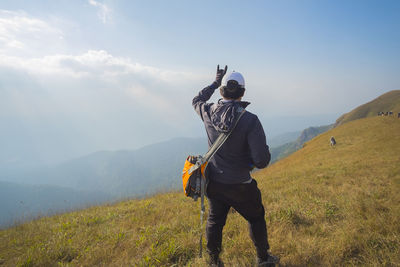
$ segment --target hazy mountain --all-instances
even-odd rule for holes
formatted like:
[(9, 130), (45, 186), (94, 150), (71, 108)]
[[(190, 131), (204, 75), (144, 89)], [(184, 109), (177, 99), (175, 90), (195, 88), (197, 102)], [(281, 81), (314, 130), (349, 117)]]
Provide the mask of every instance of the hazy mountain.
[(56, 185), (75, 189), (76, 190), (94, 190), (111, 194), (117, 198), (124, 197), (141, 196), (163, 190), (175, 189), (179, 187), (181, 182), (180, 178), (183, 165), (186, 156), (190, 154), (203, 154), (207, 148), (206, 139), (177, 138), (168, 141), (147, 146), (137, 150), (129, 151), (101, 151), (82, 157), (71, 160), (61, 164), (45, 168), (41, 168), (28, 172), (21, 172), (0, 176), (0, 180), (15, 181), (22, 183)]
[(342, 114), (338, 113), (328, 114), (322, 114), (306, 115), (302, 116), (294, 113), (289, 116), (287, 115), (269, 117), (268, 114), (257, 114), (262, 124), (267, 137), (268, 142), (276, 137), (282, 135), (286, 135), (287, 133), (300, 132), (294, 139), (288, 141), (292, 141), (296, 139), (299, 135), (302, 130), (307, 128), (311, 126), (320, 125), (327, 125), (332, 123)]
[[(289, 142), (279, 146), (271, 148), (271, 157), (272, 155), (271, 161), (272, 163), (277, 161), (285, 157), (302, 148), (303, 144), (318, 135), (322, 133), (327, 131), (333, 127), (333, 125), (325, 125), (327, 126), (310, 127), (302, 131), (300, 135), (295, 141)], [(327, 143), (329, 143), (329, 140), (327, 140)]]
[(42, 215), (47, 215), (86, 207), (90, 205), (102, 203), (111, 199), (111, 196), (101, 192), (87, 191), (80, 191), (62, 187), (43, 185), (24, 185), (8, 182), (4, 182), (0, 181), (0, 227), (10, 225), (14, 223), (23, 221)]
[(296, 131), (292, 132), (289, 132), (277, 135), (270, 138), (267, 135), (267, 144), (268, 144), (270, 148), (277, 147), (293, 141), (297, 139), (300, 136), (301, 132), (302, 131)]
[(168, 141), (147, 146), (137, 150), (129, 151), (102, 151), (68, 161), (64, 163), (47, 167), (38, 167), (34, 169), (17, 171), (4, 171), (0, 173), (0, 180), (9, 182), (0, 182), (0, 226), (42, 215), (69, 210), (110, 200), (115, 200), (127, 197), (139, 197), (162, 191), (181, 188), (181, 173), (186, 156), (190, 154), (203, 154), (207, 148), (206, 139), (177, 138)]

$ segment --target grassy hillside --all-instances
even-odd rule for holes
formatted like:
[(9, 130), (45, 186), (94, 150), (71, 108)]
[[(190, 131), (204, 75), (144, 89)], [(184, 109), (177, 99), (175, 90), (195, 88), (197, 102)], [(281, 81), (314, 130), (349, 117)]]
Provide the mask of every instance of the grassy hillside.
[(338, 118), (335, 124), (337, 126), (350, 121), (368, 117), (376, 116), (380, 112), (384, 112), (393, 111), (395, 116), (397, 116), (397, 113), (400, 112), (400, 90), (395, 90), (388, 92), (371, 101), (356, 108), (348, 113), (345, 114)]
[[(400, 266), (400, 119), (389, 117), (374, 117), (350, 122), (320, 135), (306, 143), (304, 147), (290, 156), (255, 174), (263, 195), (272, 251), (281, 257), (281, 266)], [(112, 266), (204, 266), (205, 261), (197, 257), (199, 226), (199, 204), (191, 201), (178, 192), (158, 195), (147, 199), (126, 201), (114, 205), (102, 206), (37, 220), (0, 232), (0, 266), (91, 266), (95, 265)], [(227, 266), (251, 266), (254, 262), (254, 250), (249, 238), (246, 222), (236, 213), (230, 213), (224, 232), (223, 251), (222, 258)], [(332, 149), (329, 144), (329, 137), (334, 135), (338, 145)]]

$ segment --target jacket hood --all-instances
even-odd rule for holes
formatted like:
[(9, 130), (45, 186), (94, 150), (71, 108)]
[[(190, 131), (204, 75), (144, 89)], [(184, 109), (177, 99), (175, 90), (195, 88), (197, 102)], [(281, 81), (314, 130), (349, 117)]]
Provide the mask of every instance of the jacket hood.
[(213, 110), (211, 116), (211, 122), (215, 129), (219, 132), (229, 132), (232, 128), (237, 118), (242, 110), (246, 108), (251, 102), (239, 101), (233, 101), (235, 100), (228, 101), (224, 101), (220, 99)]

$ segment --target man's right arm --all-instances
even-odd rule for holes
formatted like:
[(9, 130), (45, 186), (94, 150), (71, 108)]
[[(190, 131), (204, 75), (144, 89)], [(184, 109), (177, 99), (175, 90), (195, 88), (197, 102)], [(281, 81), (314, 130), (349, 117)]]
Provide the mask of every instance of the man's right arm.
[(215, 82), (208, 86), (206, 87), (200, 91), (198, 95), (193, 98), (192, 104), (196, 112), (198, 113), (202, 120), (204, 120), (204, 114), (208, 112), (209, 104), (208, 106), (206, 102), (210, 99), (214, 92), (217, 87), (218, 89), (218, 84)]
[(195, 110), (199, 115), (204, 122), (204, 114), (207, 113), (210, 105), (206, 103), (211, 97), (214, 92), (221, 84), (223, 76), (226, 74), (227, 70), (227, 66), (226, 65), (224, 69), (220, 69), (218, 64), (217, 66), (216, 77), (216, 78), (214, 82), (209, 86), (200, 91), (198, 95), (193, 99), (192, 104)]

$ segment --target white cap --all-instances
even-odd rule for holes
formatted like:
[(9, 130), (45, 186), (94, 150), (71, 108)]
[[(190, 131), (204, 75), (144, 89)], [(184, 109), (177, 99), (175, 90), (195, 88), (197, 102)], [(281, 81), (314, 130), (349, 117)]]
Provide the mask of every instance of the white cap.
[(230, 74), (225, 74), (222, 80), (221, 86), (226, 86), (228, 81), (233, 80), (237, 81), (239, 85), (243, 88), (245, 88), (245, 81), (243, 75), (241, 73), (233, 71), (234, 72), (228, 73)]

